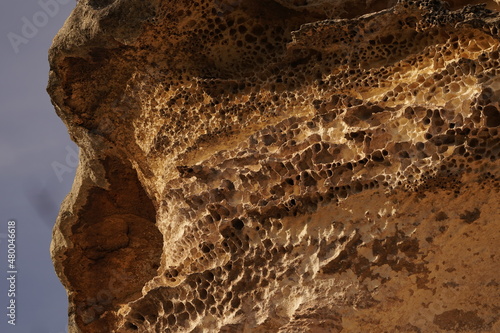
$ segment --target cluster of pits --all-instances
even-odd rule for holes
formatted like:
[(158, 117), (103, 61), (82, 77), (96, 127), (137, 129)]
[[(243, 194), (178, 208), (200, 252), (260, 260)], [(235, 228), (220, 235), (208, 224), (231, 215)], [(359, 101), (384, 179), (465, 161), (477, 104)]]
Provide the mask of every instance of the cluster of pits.
[[(319, 274), (337, 274), (351, 268), (362, 279), (372, 276), (369, 268), (388, 263), (396, 271), (405, 269), (411, 274), (422, 274), (426, 269), (417, 262), (418, 242), (401, 234), (374, 241), (373, 252), (379, 261), (356, 261), (356, 248), (364, 241), (355, 230), (336, 229), (334, 241), (311, 236), (298, 240), (289, 234), (301, 231), (286, 222), (292, 216), (303, 224), (305, 217), (366, 191), (388, 191), (400, 189), (422, 193), (437, 188), (460, 192), (460, 177), (465, 173), (480, 173), (500, 158), (500, 140), (498, 136), (500, 91), (496, 82), (499, 59), (497, 23), (484, 24), (479, 28), (459, 23), (470, 17), (487, 17), (493, 15), (482, 7), (472, 7), (451, 14), (434, 2), (403, 1), (394, 13), (348, 21), (325, 21), (304, 26), (291, 35), (292, 25), (301, 20), (294, 16), (287, 28), (257, 19), (243, 19), (239, 10), (220, 16), (214, 10), (201, 21), (187, 21), (185, 35), (195, 34), (213, 43), (200, 52), (204, 58), (202, 67), (187, 89), (185, 79), (171, 80), (156, 89), (156, 78), (141, 77), (142, 91), (135, 96), (149, 103), (145, 112), (162, 124), (155, 137), (142, 137), (149, 159), (158, 160), (167, 154), (179, 155), (178, 161), (195, 156), (192, 147), (215, 146), (219, 151), (194, 165), (177, 164), (178, 178), (170, 181), (163, 194), (160, 216), (177, 221), (166, 233), (183, 228), (183, 237), (169, 240), (179, 251), (170, 254), (158, 286), (132, 305), (124, 326), (130, 330), (173, 332), (182, 330), (201, 332), (208, 318), (251, 317), (264, 309), (259, 305), (284, 279), (299, 285)], [(315, 271), (304, 267), (303, 246), (317, 247), (322, 269)], [(253, 133), (242, 140), (238, 132), (242, 126)], [(233, 136), (240, 138), (236, 145), (226, 145), (224, 139)], [(144, 123), (136, 122), (137, 134), (146, 130)], [(294, 257), (298, 268), (286, 266)], [(393, 260), (396, 255), (403, 255), (406, 260)], [(344, 249), (333, 258), (334, 249)], [(178, 17), (190, 17), (188, 10)]]
[[(275, 1), (198, 1), (164, 2), (137, 43), (138, 49), (122, 51), (146, 66), (127, 83), (124, 100), (137, 102), (141, 115), (119, 130), (130, 129), (147, 165), (160, 166), (155, 175), (166, 180), (156, 208), (165, 248), (176, 248), (158, 270), (159, 274), (143, 297), (128, 305), (122, 328), (127, 332), (201, 332), (219, 318), (233, 319), (243, 315), (249, 323), (261, 312), (270, 312), (271, 295), (284, 286), (302, 285), (319, 274), (330, 275), (352, 270), (362, 279), (373, 276), (369, 268), (386, 264), (394, 270), (422, 274), (426, 269), (417, 263), (419, 243), (400, 233), (373, 242), (373, 255), (379, 259), (355, 261), (357, 249), (365, 241), (354, 227), (332, 224), (329, 232), (303, 235), (304, 225), (316, 223), (309, 217), (358, 195), (399, 190), (422, 193), (438, 188), (460, 194), (461, 176), (484, 173), (500, 159), (500, 109), (498, 14), (476, 5), (452, 12), (440, 1), (400, 1), (395, 7), (380, 14), (345, 20), (326, 20), (312, 12), (294, 10)], [(82, 117), (83, 127), (96, 127), (91, 118)], [(315, 255), (318, 259), (318, 267), (309, 263)]]

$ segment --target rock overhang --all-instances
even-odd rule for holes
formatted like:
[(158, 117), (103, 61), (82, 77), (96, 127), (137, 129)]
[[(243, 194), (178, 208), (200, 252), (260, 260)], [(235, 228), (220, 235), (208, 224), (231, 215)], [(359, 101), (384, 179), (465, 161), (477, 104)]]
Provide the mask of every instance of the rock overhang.
[(459, 2), (424, 1), (376, 2), (374, 12), (339, 1), (221, 1), (194, 1), (81, 1), (50, 49), (51, 79), (48, 88), (57, 111), (82, 152), (73, 190), (64, 203), (54, 231), (52, 253), (57, 271), (70, 295), (70, 322), (75, 332), (173, 332), (194, 331), (260, 332), (392, 330), (457, 330), (485, 332), (498, 328), (495, 302), (498, 229), (498, 159), (499, 153), (498, 16), (493, 1), (486, 6), (465, 6)]

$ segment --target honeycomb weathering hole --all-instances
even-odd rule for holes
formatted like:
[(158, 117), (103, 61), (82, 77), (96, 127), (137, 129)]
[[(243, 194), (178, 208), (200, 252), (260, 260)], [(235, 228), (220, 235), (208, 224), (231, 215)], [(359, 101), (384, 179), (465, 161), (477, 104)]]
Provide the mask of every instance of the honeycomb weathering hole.
[(65, 273), (70, 284), (70, 289), (73, 293), (74, 309), (77, 323), (87, 332), (110, 332), (113, 326), (108, 321), (114, 316), (110, 313), (116, 310), (118, 306), (141, 296), (141, 290), (146, 283), (156, 276), (162, 251), (162, 236), (155, 224), (155, 210), (153, 204), (144, 191), (134, 170), (117, 159), (108, 157), (102, 163), (106, 171), (106, 178), (109, 184), (109, 189), (93, 188), (89, 193), (86, 204), (80, 211), (77, 222), (73, 227), (72, 241), (75, 246), (67, 252), (67, 258), (65, 262)]

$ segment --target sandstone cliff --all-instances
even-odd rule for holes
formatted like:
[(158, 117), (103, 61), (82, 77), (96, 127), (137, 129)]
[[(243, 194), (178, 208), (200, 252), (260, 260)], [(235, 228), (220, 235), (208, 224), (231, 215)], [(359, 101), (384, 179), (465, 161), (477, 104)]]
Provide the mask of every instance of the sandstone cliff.
[(58, 114), (80, 148), (80, 162), (72, 191), (64, 201), (53, 233), (52, 254), (55, 268), (69, 295), (69, 331), (75, 332), (500, 332), (499, 254), (500, 62), (500, 16), (495, 2), (471, 6), (482, 1), (282, 0), (80, 0), (50, 49), (51, 70), (48, 91)]

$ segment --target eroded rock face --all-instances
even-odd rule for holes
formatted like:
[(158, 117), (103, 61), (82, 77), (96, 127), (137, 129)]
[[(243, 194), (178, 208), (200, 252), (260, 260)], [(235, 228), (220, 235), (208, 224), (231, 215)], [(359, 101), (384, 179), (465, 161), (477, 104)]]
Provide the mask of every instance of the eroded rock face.
[(499, 16), (497, 3), (464, 7), (466, 1), (356, 1), (236, 0), (198, 1), (81, 0), (52, 46), (49, 91), (57, 112), (82, 150), (74, 186), (61, 208), (51, 249), (56, 270), (70, 297), (69, 322), (73, 332), (499, 332), (499, 176), (500, 138)]

